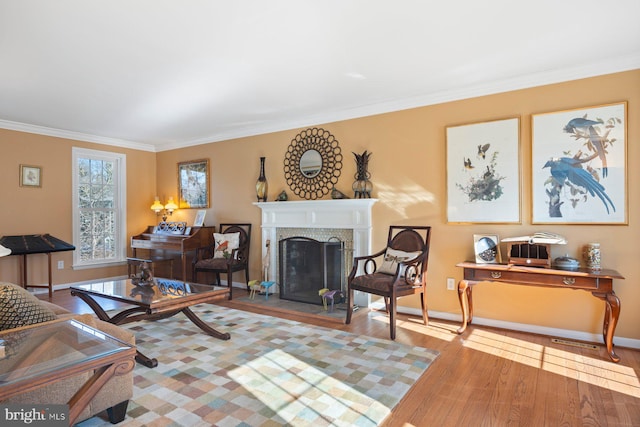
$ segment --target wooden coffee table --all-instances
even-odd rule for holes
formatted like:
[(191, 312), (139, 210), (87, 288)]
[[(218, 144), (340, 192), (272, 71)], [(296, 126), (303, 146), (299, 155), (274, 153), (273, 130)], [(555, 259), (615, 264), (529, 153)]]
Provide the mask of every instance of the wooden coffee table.
[[(4, 340), (5, 357), (0, 358), (0, 401), (85, 372), (94, 373), (69, 401), (69, 424), (74, 425), (83, 410), (108, 380), (114, 376), (126, 374), (134, 368), (135, 348), (104, 333), (75, 320), (49, 322), (17, 331), (7, 330), (0, 333), (0, 339)], [(124, 402), (124, 414), (128, 402)]]
[[(141, 320), (155, 320), (167, 318), (182, 313), (205, 333), (219, 339), (226, 340), (230, 339), (230, 334), (220, 332), (204, 322), (191, 311), (190, 307), (202, 303), (211, 303), (228, 298), (230, 288), (226, 287), (213, 286), (160, 278), (155, 278), (155, 285), (134, 285), (131, 279), (104, 281), (71, 287), (71, 295), (78, 296), (89, 305), (100, 319), (118, 325)], [(117, 301), (134, 306), (111, 316), (103, 309), (99, 302), (101, 298)], [(157, 360), (146, 356), (137, 350), (136, 360), (146, 366), (152, 368), (157, 366)]]

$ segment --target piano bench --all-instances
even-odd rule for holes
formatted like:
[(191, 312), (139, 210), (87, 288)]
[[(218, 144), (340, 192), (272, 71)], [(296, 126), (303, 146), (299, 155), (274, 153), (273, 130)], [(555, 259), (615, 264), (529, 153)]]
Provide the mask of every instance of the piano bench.
[(173, 258), (167, 258), (157, 257), (143, 258), (127, 257), (128, 277), (132, 277), (132, 270), (134, 275), (138, 273), (138, 268), (141, 263), (145, 263), (149, 264), (151, 271), (153, 276), (156, 277), (155, 270), (156, 264), (167, 263), (169, 264), (169, 279), (173, 279)]

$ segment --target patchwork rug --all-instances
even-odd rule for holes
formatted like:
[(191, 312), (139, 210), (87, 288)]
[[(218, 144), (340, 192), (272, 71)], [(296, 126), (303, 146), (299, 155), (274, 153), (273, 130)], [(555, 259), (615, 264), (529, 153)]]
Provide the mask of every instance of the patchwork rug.
[[(203, 333), (182, 314), (161, 321), (132, 323), (124, 326), (134, 332), (139, 349), (148, 356), (158, 358), (159, 365), (151, 370), (137, 363), (134, 373), (134, 397), (130, 402), (124, 426), (323, 426), (375, 426), (382, 422), (421, 375), (438, 356), (437, 351), (310, 325), (303, 323), (206, 304), (192, 308), (197, 315), (220, 331), (231, 333), (231, 339), (227, 341), (218, 340)], [(95, 417), (78, 424), (82, 427), (111, 426), (107, 421)]]

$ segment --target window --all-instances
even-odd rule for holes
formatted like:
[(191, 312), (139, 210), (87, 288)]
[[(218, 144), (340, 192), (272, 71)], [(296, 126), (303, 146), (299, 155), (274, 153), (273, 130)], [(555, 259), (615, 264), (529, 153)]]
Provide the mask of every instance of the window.
[(102, 265), (124, 261), (126, 256), (126, 229), (125, 225), (126, 205), (126, 156), (122, 154), (73, 147), (72, 151), (73, 173), (73, 241), (76, 248), (74, 252), (74, 267)]

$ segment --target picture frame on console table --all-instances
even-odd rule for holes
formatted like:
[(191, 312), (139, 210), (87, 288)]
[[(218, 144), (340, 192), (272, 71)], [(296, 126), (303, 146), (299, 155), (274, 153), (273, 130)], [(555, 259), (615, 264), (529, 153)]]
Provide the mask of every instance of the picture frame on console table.
[(486, 223), (521, 224), (521, 199), (520, 158), (520, 116), (497, 120), (451, 126), (446, 127), (447, 211), (447, 223)]
[(20, 187), (33, 187), (40, 188), (42, 185), (42, 167), (38, 166), (20, 164)]
[(532, 115), (532, 224), (599, 224), (628, 225), (627, 162), (627, 101), (610, 104)]
[(209, 159), (201, 159), (199, 160), (189, 161), (178, 163), (178, 194), (179, 200), (178, 207), (181, 209), (196, 209), (209, 208)]
[(198, 210), (194, 221), (194, 226), (197, 227), (202, 227), (204, 224), (204, 219), (206, 215), (206, 210), (202, 209), (204, 210)]
[(501, 263), (501, 255), (499, 245), (499, 237), (495, 235), (474, 234), (474, 250), (476, 263), (482, 264)]

